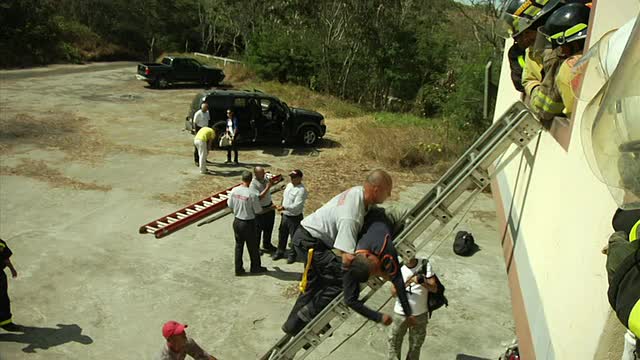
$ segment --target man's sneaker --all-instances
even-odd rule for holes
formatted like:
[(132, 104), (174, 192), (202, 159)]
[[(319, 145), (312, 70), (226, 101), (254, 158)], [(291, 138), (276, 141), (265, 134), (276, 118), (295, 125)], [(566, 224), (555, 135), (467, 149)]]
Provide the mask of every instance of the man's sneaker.
[(18, 332), (23, 331), (23, 330), (22, 326), (13, 323), (9, 323), (2, 326), (1, 326), (5, 331), (14, 332)]
[(253, 274), (263, 273), (268, 272), (268, 269), (266, 267), (262, 267), (261, 265), (261, 267), (249, 270)]
[(276, 261), (277, 260), (285, 258), (285, 254), (281, 252), (277, 251), (272, 255), (272, 260)]
[(239, 163), (236, 159), (236, 161), (234, 161), (234, 165), (239, 165)]
[(243, 269), (239, 269), (241, 270), (236, 270), (235, 273), (236, 276), (241, 276), (246, 274), (246, 271)]
[(229, 160), (228, 160), (223, 163), (225, 164), (229, 164), (233, 163)]
[(296, 260), (295, 256), (293, 256), (289, 255), (287, 259), (287, 264), (292, 264), (296, 262)]

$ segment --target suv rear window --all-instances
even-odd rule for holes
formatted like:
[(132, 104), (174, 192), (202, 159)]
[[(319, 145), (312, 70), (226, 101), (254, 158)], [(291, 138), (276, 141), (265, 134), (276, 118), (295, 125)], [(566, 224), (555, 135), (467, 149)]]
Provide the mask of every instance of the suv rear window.
[(163, 58), (161, 62), (162, 64), (170, 66), (171, 64), (171, 59), (167, 58)]
[(226, 109), (231, 108), (232, 103), (232, 99), (230, 97), (226, 96), (210, 96), (206, 99), (210, 109)]

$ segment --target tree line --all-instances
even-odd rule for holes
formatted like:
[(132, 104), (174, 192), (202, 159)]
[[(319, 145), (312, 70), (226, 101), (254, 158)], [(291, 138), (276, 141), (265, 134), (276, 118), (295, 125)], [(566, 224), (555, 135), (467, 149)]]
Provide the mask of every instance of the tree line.
[(166, 51), (199, 52), (244, 59), (262, 79), (300, 84), (378, 110), (410, 111), (422, 116), (445, 118), (455, 122), (456, 126), (477, 131), (488, 126), (482, 115), (484, 66), (491, 60), (499, 70), (503, 44), (495, 35), (497, 0), (474, 0), (463, 3), (447, 0), (170, 0), (0, 0), (0, 25), (3, 35), (0, 51), (0, 65), (6, 67), (92, 60), (146, 60)]

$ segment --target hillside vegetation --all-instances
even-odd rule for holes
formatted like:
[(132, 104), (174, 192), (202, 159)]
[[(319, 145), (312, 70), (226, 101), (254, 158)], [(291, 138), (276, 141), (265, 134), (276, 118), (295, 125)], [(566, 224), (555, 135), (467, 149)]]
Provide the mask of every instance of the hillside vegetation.
[[(500, 67), (502, 43), (495, 34), (497, 0), (473, 0), (462, 3), (451, 0), (324, 0), (242, 0), (140, 0), (135, 2), (120, 0), (0, 0), (0, 28), (4, 35), (0, 41), (0, 66), (17, 67), (58, 62), (79, 62), (97, 60), (152, 60), (164, 52), (190, 53), (196, 51), (243, 60), (248, 65), (227, 78), (233, 82), (259, 82), (266, 92), (280, 84), (293, 84), (296, 94), (287, 94), (305, 101), (321, 95), (341, 101), (326, 105), (327, 112), (340, 116), (359, 116), (364, 111), (377, 113), (374, 123), (382, 128), (411, 127), (429, 130), (430, 137), (416, 139), (410, 146), (417, 152), (457, 153), (487, 127), (490, 121), (482, 117), (484, 68), (488, 61), (493, 61), (495, 72)], [(383, 142), (393, 131), (385, 129), (370, 135), (384, 134)]]

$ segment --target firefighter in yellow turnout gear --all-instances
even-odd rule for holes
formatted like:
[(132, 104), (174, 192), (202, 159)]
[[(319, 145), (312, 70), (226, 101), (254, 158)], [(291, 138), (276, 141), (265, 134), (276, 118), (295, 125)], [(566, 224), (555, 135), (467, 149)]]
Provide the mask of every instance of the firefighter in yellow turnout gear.
[(531, 91), (530, 107), (548, 130), (554, 118), (558, 116), (570, 116), (574, 104), (571, 83), (573, 75), (571, 69), (581, 55), (588, 29), (588, 24), (590, 12), (590, 8), (583, 3), (573, 3), (562, 6), (555, 11), (538, 31), (551, 45), (551, 50), (544, 51), (542, 71), (544, 75), (543, 79), (539, 86), (535, 86)]

